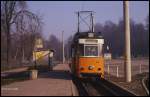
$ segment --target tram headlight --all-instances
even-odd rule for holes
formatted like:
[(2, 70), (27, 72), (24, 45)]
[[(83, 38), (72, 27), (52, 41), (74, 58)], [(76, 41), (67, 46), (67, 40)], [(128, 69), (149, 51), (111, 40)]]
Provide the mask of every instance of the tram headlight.
[(98, 71), (102, 70), (100, 69), (102, 68), (98, 68)]
[(84, 70), (84, 66), (83, 68), (81, 65), (80, 70)]
[(88, 69), (90, 70), (94, 69), (94, 66), (89, 66)]

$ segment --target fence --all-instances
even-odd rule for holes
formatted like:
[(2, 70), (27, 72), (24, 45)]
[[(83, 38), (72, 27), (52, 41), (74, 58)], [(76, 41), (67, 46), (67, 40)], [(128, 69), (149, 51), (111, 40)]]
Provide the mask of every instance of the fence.
[[(109, 77), (110, 74), (117, 77), (123, 77), (124, 75), (124, 64), (122, 63), (116, 63), (114, 64), (105, 64), (105, 72), (107, 72)], [(135, 65), (132, 65), (131, 69), (132, 71), (132, 75), (137, 74), (144, 72), (146, 72), (144, 70), (144, 66), (146, 65), (143, 64), (139, 64)]]

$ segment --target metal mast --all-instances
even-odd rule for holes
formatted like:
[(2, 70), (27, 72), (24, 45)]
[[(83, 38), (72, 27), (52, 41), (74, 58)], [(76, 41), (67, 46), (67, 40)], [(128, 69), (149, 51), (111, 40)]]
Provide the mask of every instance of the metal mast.
[[(88, 31), (93, 32), (94, 32), (94, 23), (93, 16), (94, 12), (92, 11), (79, 11), (77, 12), (78, 18), (78, 26), (77, 24), (78, 29), (77, 27), (78, 32), (82, 31), (79, 29), (81, 28), (80, 25), (81, 27), (80, 23), (82, 23), (82, 22), (87, 25), (89, 29), (88, 30)], [(83, 15), (87, 15), (87, 16), (83, 18)], [(87, 21), (87, 18), (91, 19), (89, 20), (91, 21)]]
[(62, 47), (63, 57), (62, 55), (63, 59), (63, 65), (65, 61), (64, 50), (64, 38), (63, 34), (64, 36), (64, 31), (62, 31)]

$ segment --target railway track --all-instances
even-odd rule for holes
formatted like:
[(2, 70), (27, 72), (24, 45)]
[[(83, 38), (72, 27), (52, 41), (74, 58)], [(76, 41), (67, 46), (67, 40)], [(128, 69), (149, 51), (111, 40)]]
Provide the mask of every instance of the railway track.
[(78, 79), (76, 79), (76, 83), (75, 83), (79, 92), (79, 95), (84, 96), (136, 96), (136, 95), (125, 89), (124, 89), (117, 85), (111, 82), (104, 79), (102, 80), (94, 80), (90, 79), (86, 80), (82, 80), (82, 81)]
[(89, 96), (88, 92), (85, 87), (81, 81), (80, 79), (79, 81), (79, 79), (72, 75), (72, 80), (76, 87), (78, 91), (79, 96)]
[(92, 84), (94, 88), (98, 89), (97, 90), (100, 94), (106, 96), (104, 95), (109, 96), (136, 96), (136, 95), (125, 89), (107, 80), (103, 79), (101, 80), (90, 81), (90, 84)]

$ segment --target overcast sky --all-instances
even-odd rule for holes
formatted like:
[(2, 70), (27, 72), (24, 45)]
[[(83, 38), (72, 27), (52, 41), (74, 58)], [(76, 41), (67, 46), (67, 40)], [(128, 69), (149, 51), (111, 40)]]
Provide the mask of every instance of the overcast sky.
[[(118, 23), (119, 20), (123, 18), (123, 2), (121, 1), (27, 1), (28, 9), (33, 12), (42, 16), (44, 24), (43, 27), (43, 33), (45, 38), (48, 38), (50, 34), (53, 34), (57, 36), (57, 38), (61, 39), (61, 34), (62, 30), (64, 30), (65, 36), (65, 38), (68, 38), (69, 36), (74, 34), (77, 29), (77, 25), (76, 27), (77, 21), (77, 15), (74, 13), (81, 10), (90, 10), (96, 12), (94, 15), (95, 23), (99, 23), (104, 24), (106, 20), (107, 21), (109, 20), (115, 23)], [(148, 16), (149, 12), (149, 1), (131, 1), (129, 6), (130, 12), (130, 18), (134, 20), (137, 23), (142, 22), (140, 23), (145, 23), (145, 18)]]

